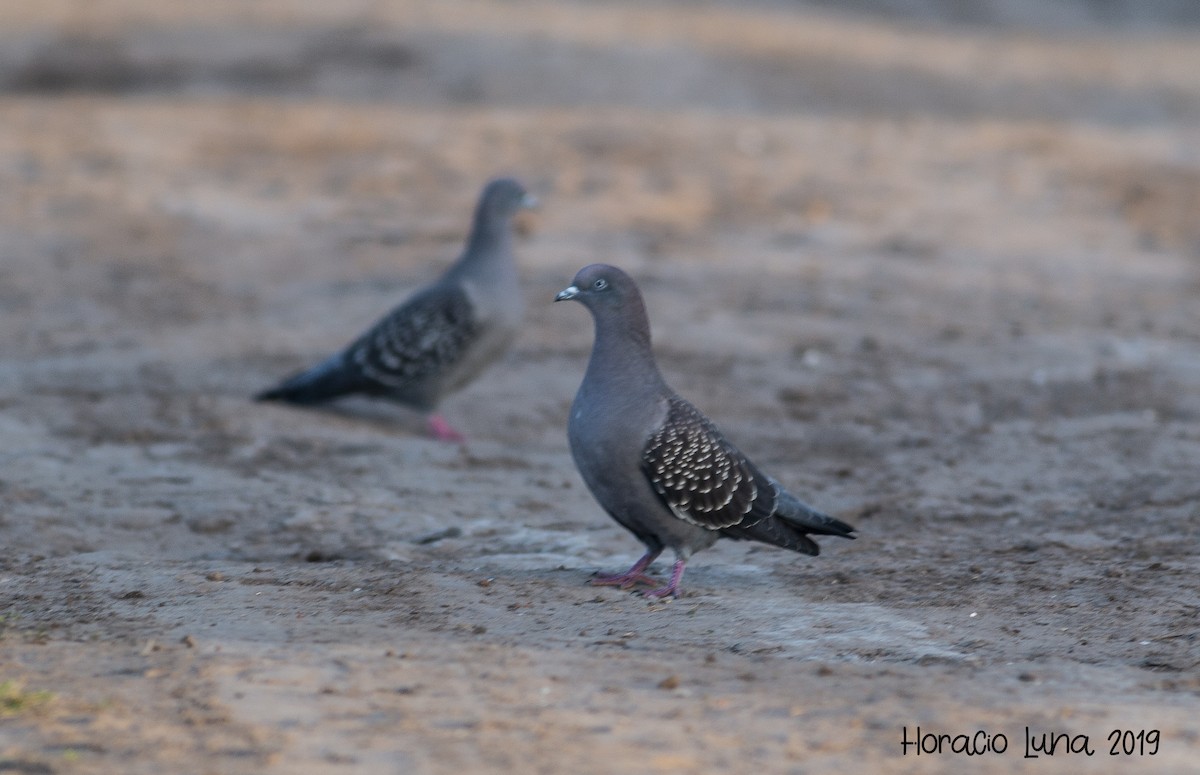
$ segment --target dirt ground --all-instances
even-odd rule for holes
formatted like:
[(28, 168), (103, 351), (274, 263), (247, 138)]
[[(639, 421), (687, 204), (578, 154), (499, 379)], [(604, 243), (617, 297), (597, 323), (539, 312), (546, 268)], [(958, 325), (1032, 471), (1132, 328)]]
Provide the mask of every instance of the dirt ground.
[[(784, 2), (361, 2), (50, 0), (0, 8), (0, 773), (469, 773), (1197, 772), (1200, 752), (1200, 28), (1194, 4), (980, 1), (947, 21), (923, 0), (847, 4)], [(642, 548), (591, 501), (568, 457), (564, 422), (592, 342), (585, 310), (550, 302), (581, 265), (600, 260), (626, 267), (643, 285), (664, 375), (768, 471), (810, 502), (858, 526), (859, 541), (826, 540), (817, 559), (728, 541), (693, 559), (679, 600), (664, 603), (586, 584), (593, 572), (623, 569)], [(519, 241), (529, 326), (510, 356), (443, 409), (470, 440), (464, 447), (426, 440), (416, 414), (358, 399), (318, 412), (251, 403), (247, 396), (341, 345), (455, 257), (479, 185), (497, 172), (519, 174), (544, 202)], [(916, 731), (1008, 741), (1003, 753), (916, 752)], [(1026, 732), (1069, 735), (1052, 758), (1024, 759)], [(1113, 730), (1131, 730), (1132, 753), (1111, 756)]]

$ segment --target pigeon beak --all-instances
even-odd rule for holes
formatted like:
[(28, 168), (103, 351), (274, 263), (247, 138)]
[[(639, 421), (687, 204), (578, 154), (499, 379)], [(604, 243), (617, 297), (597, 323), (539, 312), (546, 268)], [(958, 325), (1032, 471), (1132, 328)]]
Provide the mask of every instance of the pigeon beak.
[(578, 286), (572, 285), (558, 293), (554, 300), (555, 302), (574, 299), (580, 292)]
[(530, 193), (525, 193), (520, 202), (520, 207), (522, 208), (531, 210), (536, 209), (540, 206), (540, 200), (534, 195)]

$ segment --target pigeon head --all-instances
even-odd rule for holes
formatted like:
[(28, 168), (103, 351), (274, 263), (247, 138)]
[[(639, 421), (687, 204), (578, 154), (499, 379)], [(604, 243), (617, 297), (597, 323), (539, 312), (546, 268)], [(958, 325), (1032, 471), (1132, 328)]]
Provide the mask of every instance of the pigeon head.
[(515, 179), (506, 177), (493, 179), (486, 186), (479, 200), (479, 215), (485, 215), (490, 219), (508, 219), (522, 209), (537, 207), (537, 199), (525, 189), (523, 185)]
[(625, 272), (611, 265), (593, 264), (580, 269), (570, 285), (555, 296), (555, 301), (577, 300), (590, 310), (595, 320), (598, 339), (606, 340), (612, 336), (631, 338), (641, 344), (648, 353), (650, 336), (649, 322), (640, 291), (634, 281)]
[(634, 304), (640, 306), (641, 296), (636, 284), (625, 272), (613, 266), (602, 264), (592, 264), (581, 269), (576, 275), (571, 284), (555, 297), (555, 301), (574, 300), (581, 302), (595, 314), (601, 310), (625, 307)]

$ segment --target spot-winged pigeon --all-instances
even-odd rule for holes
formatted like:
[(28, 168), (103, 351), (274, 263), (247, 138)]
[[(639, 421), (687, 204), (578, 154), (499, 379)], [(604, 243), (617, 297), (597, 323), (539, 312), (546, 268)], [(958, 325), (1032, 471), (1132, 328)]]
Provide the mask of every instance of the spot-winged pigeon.
[(254, 397), (258, 400), (272, 400), (303, 404), (321, 403), (354, 393), (387, 399), (427, 413), (431, 435), (443, 440), (460, 441), (464, 438), (434, 411), (442, 398), (465, 385), (503, 354), (517, 334), (523, 308), (513, 250), (512, 219), (519, 210), (537, 203), (519, 182), (508, 177), (489, 181), (478, 199), (469, 239), (460, 257), (436, 282), (416, 292), (340, 352)]
[(711, 546), (719, 537), (759, 541), (814, 556), (820, 551), (809, 533), (854, 538), (854, 527), (805, 505), (747, 459), (702, 413), (666, 386), (652, 353), (648, 319), (639, 289), (629, 276), (615, 267), (596, 263), (583, 268), (555, 300), (578, 300), (592, 312), (595, 325), (595, 340), (587, 370), (571, 408), (568, 432), (571, 451), (583, 479), (602, 507), (646, 546), (648, 551), (625, 573), (597, 577), (591, 583), (629, 588), (637, 584), (659, 584), (644, 572), (666, 547), (673, 550), (677, 559), (668, 585), (645, 592), (650, 597), (676, 596), (686, 563), (692, 553)]

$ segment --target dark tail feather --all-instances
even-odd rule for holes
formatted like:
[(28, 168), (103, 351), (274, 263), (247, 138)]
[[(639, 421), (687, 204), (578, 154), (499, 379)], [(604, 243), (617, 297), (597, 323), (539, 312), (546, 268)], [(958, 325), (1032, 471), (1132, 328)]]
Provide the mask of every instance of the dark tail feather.
[(333, 356), (316, 366), (292, 376), (273, 388), (261, 392), (253, 397), (258, 401), (282, 401), (300, 404), (311, 404), (324, 402), (355, 391), (360, 388), (353, 374), (345, 368), (341, 354)]
[(818, 555), (820, 550), (819, 545), (809, 538), (807, 534), (830, 535), (854, 539), (855, 527), (813, 509), (780, 487), (775, 514), (752, 525), (726, 528), (721, 532), (726, 536), (741, 540), (755, 540), (813, 556)]
[(856, 529), (849, 524), (811, 508), (786, 491), (781, 489), (779, 500), (776, 507), (776, 516), (798, 527), (807, 533), (844, 537), (852, 540), (856, 538), (853, 534)]
[(738, 540), (753, 540), (810, 555), (819, 555), (819, 546), (805, 534), (805, 530), (777, 517), (773, 516), (765, 518), (750, 526), (737, 526), (726, 528), (721, 531), (723, 535)]

